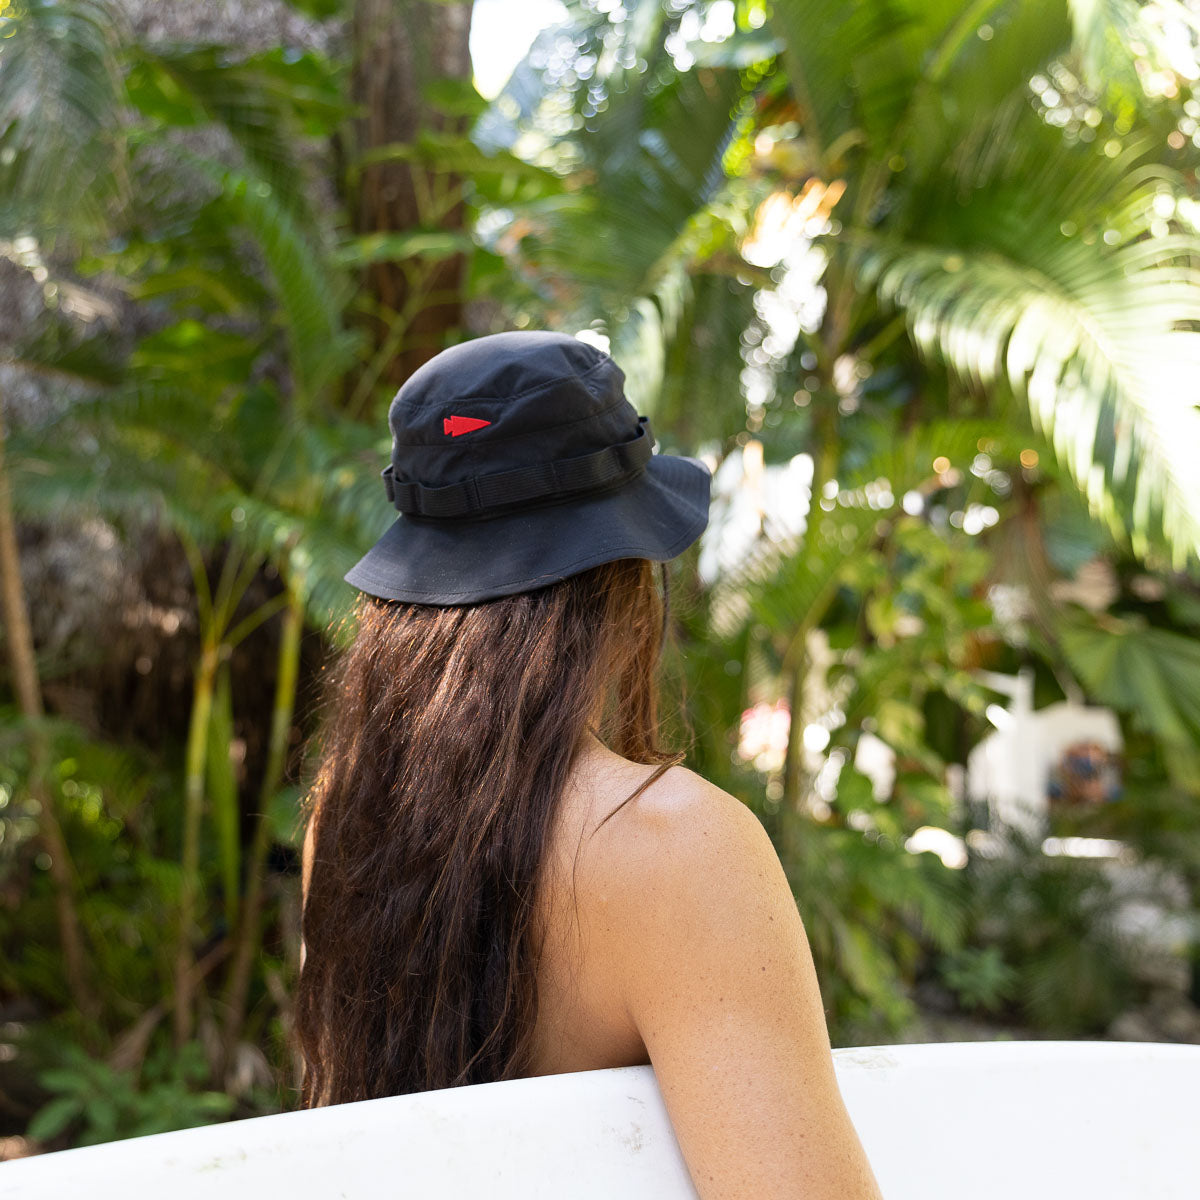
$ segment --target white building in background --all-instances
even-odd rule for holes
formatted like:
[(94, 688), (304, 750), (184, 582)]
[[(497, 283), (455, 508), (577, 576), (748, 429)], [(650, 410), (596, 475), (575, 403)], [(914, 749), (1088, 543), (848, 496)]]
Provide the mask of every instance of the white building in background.
[(1072, 748), (1095, 747), (1113, 757), (1124, 749), (1118, 720), (1112, 710), (1066, 701), (1033, 710), (1033, 672), (1024, 668), (1016, 677), (982, 672), (978, 682), (1012, 697), (1011, 707), (989, 706), (986, 714), (997, 728), (969, 753), (967, 768), (967, 794), (973, 801), (987, 803), (994, 832), (1013, 829), (1040, 840), (1047, 832), (1054, 773)]

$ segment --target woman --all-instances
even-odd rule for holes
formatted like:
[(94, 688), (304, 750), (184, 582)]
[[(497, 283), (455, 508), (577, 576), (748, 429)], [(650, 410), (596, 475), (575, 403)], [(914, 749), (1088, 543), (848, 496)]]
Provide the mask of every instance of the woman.
[(336, 679), (305, 845), (304, 955), (296, 1022), (305, 1062), (304, 1102), (311, 1106), (523, 1076), (651, 1063), (700, 1196), (866, 1199), (879, 1193), (838, 1091), (812, 959), (787, 881), (763, 829), (744, 805), (685, 769), (657, 743), (654, 674), (666, 618), (651, 569), (693, 544), (707, 522), (709, 474), (693, 460), (651, 454), (652, 435), (622, 394), (623, 375), (609, 357), (576, 339), (547, 333), (505, 333), (444, 351), (410, 377), (391, 405), (392, 460), (383, 477), (399, 518), (346, 579), (363, 592), (357, 635)]

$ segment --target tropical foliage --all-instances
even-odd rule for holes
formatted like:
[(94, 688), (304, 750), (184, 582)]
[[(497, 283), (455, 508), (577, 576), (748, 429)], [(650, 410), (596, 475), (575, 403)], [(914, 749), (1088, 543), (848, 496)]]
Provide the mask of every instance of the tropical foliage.
[[(463, 77), (426, 83), (402, 143), (363, 140), (365, 61), (353, 32), (354, 4), (301, 5), (329, 49), (153, 41), (94, 0), (16, 0), (0, 10), (0, 279), (22, 309), (4, 345), (0, 536), (14, 513), (24, 532), (25, 562), (80, 527), (113, 540), (142, 590), (92, 602), (93, 633), (68, 644), (40, 611), (58, 598), (6, 591), (0, 782), (0, 1004), (22, 1028), (13, 1127), (58, 1144), (140, 1133), (290, 1104), (289, 986), (297, 966), (295, 824), (320, 664), (346, 633), (344, 571), (389, 520), (377, 479), (393, 370), (458, 338), (502, 328), (555, 327), (608, 343), (667, 447), (707, 456), (717, 472), (713, 534), (676, 572), (672, 672), (696, 767), (756, 808), (775, 839), (810, 934), (836, 1040), (886, 1040), (911, 1026), (920, 988), (939, 980), (965, 1010), (1060, 1032), (1102, 1032), (1139, 989), (1114, 917), (1121, 902), (1098, 867), (1015, 844), (997, 858), (977, 851), (982, 816), (963, 802), (955, 771), (990, 729), (984, 672), (1033, 671), (1038, 704), (1081, 696), (1120, 713), (1129, 750), (1123, 796), (1101, 810), (1056, 817), (1061, 835), (1115, 838), (1183, 882), (1182, 913), (1200, 898), (1200, 494), (1195, 379), (1200, 375), (1199, 16), (1184, 2), (825, 0), (569, 0), (563, 25), (542, 32), (500, 96), (485, 101)], [(408, 223), (366, 221), (363, 198), (387, 170), (412, 196)], [(966, 869), (919, 850), (929, 829), (962, 836)], [(434, 25), (459, 6), (394, 0), (393, 19)], [(895, 765), (884, 785), (861, 769), (860, 748), (874, 740)], [(779, 714), (780, 737), (754, 748), (746, 723), (759, 710)], [(1076, 576), (1089, 563), (1109, 580), (1098, 601)], [(16, 538), (0, 539), (6, 579), (17, 579)]]

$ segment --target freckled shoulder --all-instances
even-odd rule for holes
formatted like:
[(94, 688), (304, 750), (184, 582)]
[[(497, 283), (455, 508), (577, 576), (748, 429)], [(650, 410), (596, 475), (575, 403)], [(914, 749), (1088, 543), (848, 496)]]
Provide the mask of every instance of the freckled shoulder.
[(745, 804), (688, 769), (677, 767), (670, 770), (588, 836), (586, 888), (604, 902), (612, 930), (622, 932), (626, 957), (651, 946), (662, 936), (677, 936), (682, 919), (693, 929), (702, 923), (711, 938), (724, 926), (726, 935), (743, 937), (782, 915), (790, 923), (799, 921), (782, 868), (763, 825)]
[(685, 869), (716, 857), (723, 859), (730, 855), (777, 859), (760, 821), (745, 804), (692, 771), (675, 766), (593, 831), (598, 853), (629, 862), (631, 866), (650, 865), (659, 870), (672, 866)]
[(592, 913), (602, 913), (596, 944), (622, 1008), (647, 1051), (688, 1166), (704, 1200), (752, 1196), (766, 1200), (802, 1195), (813, 1200), (879, 1200), (879, 1191), (838, 1091), (818, 982), (804, 928), (782, 866), (762, 825), (739, 801), (689, 771), (672, 770), (596, 832), (595, 877), (605, 888), (592, 892)]

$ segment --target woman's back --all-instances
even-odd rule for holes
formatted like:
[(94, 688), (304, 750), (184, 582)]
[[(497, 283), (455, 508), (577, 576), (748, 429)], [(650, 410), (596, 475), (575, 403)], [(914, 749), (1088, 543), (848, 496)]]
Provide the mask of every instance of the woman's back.
[[(604, 927), (606, 882), (612, 875), (623, 838), (629, 835), (636, 813), (618, 813), (597, 834), (601, 821), (620, 807), (623, 801), (662, 770), (630, 763), (590, 737), (576, 759), (551, 832), (537, 903), (537, 934), (542, 946), (538, 970), (538, 1010), (530, 1074), (537, 1075), (645, 1064), (648, 1060), (646, 1049), (624, 1006), (618, 979), (600, 952), (608, 950)], [(673, 781), (655, 779), (648, 787), (668, 788)]]

